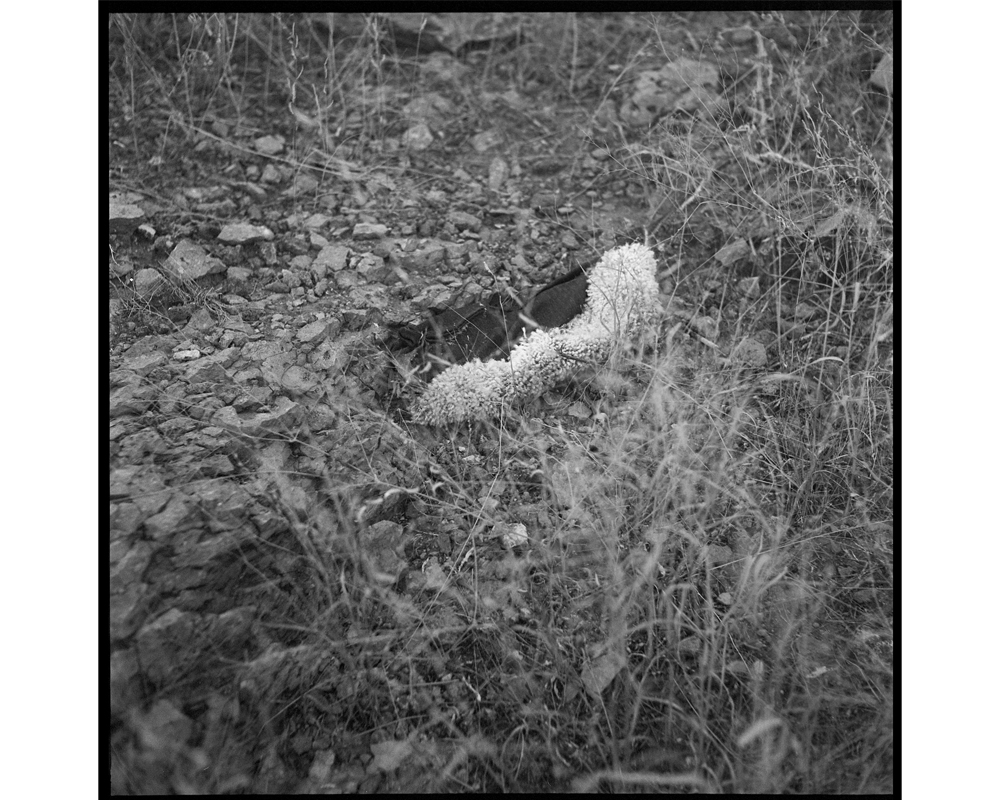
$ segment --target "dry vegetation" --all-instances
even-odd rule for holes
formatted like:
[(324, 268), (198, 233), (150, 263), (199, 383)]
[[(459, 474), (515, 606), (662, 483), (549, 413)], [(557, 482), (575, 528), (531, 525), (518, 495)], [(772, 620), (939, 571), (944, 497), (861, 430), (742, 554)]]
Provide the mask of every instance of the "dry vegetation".
[[(403, 400), (415, 390), (394, 372), (380, 392), (382, 409), (348, 391), (337, 397), (336, 426), (321, 430), (304, 421), (286, 442), (260, 438), (239, 443), (246, 461), (283, 445), (314, 466), (311, 474), (278, 474), (254, 502), (270, 502), (267, 540), (289, 558), (249, 564), (262, 646), (219, 656), (210, 639), (188, 654), (188, 671), (159, 683), (145, 674), (133, 707), (117, 716), (111, 730), (111, 773), (118, 792), (331, 790), (520, 791), (890, 792), (893, 788), (893, 106), (865, 81), (881, 55), (892, 50), (892, 13), (760, 15), (528, 15), (518, 22), (520, 39), (463, 52), (474, 68), (453, 91), (458, 112), (474, 116), (481, 93), (516, 88), (599, 126), (611, 154), (607, 171), (629, 183), (632, 202), (645, 209), (661, 261), (664, 323), (606, 365), (494, 423), (431, 429), (409, 424)], [(318, 131), (299, 163), (347, 163), (360, 173), (390, 160), (378, 143), (398, 133), (399, 91), (419, 94), (419, 58), (391, 49), (384, 19), (359, 17), (330, 25), (314, 18), (112, 16), (109, 101), (118, 142), (112, 180), (190, 184), (200, 142), (222, 142), (261, 105)], [(721, 102), (709, 113), (664, 115), (639, 130), (601, 117), (602, 103), (621, 103), (637, 73), (675, 58), (680, 47), (687, 58), (718, 66)], [(194, 722), (179, 743), (152, 732), (143, 715), (165, 698)], [(132, 340), (170, 323), (166, 312), (134, 298), (124, 303)], [(523, 523), (529, 541), (507, 550), (500, 535)], [(184, 413), (164, 402), (147, 424), (159, 425)], [(402, 540), (379, 543), (386, 522), (401, 524)], [(196, 482), (191, 470), (168, 477), (178, 488)], [(185, 299), (211, 307), (213, 295)]]

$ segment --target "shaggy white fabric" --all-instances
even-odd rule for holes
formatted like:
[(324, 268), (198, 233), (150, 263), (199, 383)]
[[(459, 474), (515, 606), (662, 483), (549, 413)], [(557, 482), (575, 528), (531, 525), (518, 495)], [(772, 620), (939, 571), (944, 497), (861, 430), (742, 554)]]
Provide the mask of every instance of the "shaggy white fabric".
[(536, 396), (570, 375), (580, 362), (599, 363), (608, 359), (616, 342), (623, 341), (660, 314), (655, 259), (651, 250), (642, 244), (631, 244), (608, 251), (588, 275), (587, 300), (581, 313), (560, 328), (534, 330), (511, 353), (509, 359), (484, 361), (478, 359), (449, 368), (433, 379), (412, 410), (414, 422), (431, 425), (442, 425), (467, 419), (496, 417), (511, 402)]

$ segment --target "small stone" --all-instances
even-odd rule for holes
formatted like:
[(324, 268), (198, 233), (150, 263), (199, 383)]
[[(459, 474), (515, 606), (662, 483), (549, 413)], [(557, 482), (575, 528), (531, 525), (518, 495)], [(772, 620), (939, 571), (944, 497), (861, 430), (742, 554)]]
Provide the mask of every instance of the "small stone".
[(746, 240), (740, 239), (725, 246), (715, 253), (714, 259), (724, 266), (729, 266), (750, 255), (751, 251), (749, 243)]
[(878, 594), (876, 590), (871, 588), (864, 588), (858, 590), (853, 593), (853, 599), (857, 602), (864, 605), (870, 605), (875, 603), (878, 598)]
[(314, 191), (318, 188), (319, 182), (317, 178), (310, 174), (304, 173), (299, 173), (294, 179), (292, 185), (289, 190), (285, 192), (286, 195), (299, 194), (308, 194)]
[(265, 226), (256, 226), (244, 223), (225, 225), (218, 235), (218, 239), (228, 244), (246, 244), (258, 241), (268, 241), (274, 238), (273, 232)]
[(343, 271), (336, 274), (334, 281), (335, 285), (341, 289), (348, 289), (357, 286), (363, 281), (357, 273), (350, 271)]
[(397, 254), (400, 266), (407, 269), (424, 269), (442, 262), (445, 257), (445, 249), (443, 243), (436, 241), (432, 241), (417, 251)]
[(330, 328), (334, 324), (332, 320), (325, 319), (312, 322), (302, 327), (296, 334), (296, 339), (303, 344), (310, 344), (321, 340), (328, 337)]
[(134, 269), (134, 264), (130, 258), (123, 254), (117, 258), (112, 257), (109, 266), (117, 277), (124, 277), (130, 274)]
[(295, 394), (303, 394), (307, 393), (317, 386), (319, 381), (315, 373), (303, 367), (293, 365), (284, 372), (281, 378), (281, 384), (283, 388)]
[(164, 278), (157, 270), (150, 268), (146, 268), (139, 271), (134, 278), (134, 285), (137, 295), (144, 299), (149, 299), (155, 296), (162, 288), (166, 282)]
[(157, 399), (157, 388), (153, 386), (140, 386), (132, 384), (119, 387), (110, 393), (109, 402), (109, 417), (113, 419), (123, 416), (139, 415), (148, 409)]
[(872, 84), (881, 89), (887, 94), (891, 96), (893, 93), (893, 54), (885, 53), (869, 79)]
[(143, 377), (147, 376), (153, 371), (168, 362), (167, 356), (163, 352), (156, 351), (156, 352), (141, 354), (124, 358), (124, 366), (128, 369)]
[(433, 135), (429, 127), (424, 123), (418, 123), (407, 130), (403, 135), (401, 140), (403, 147), (419, 152), (428, 149), (433, 142)]
[(466, 212), (458, 211), (453, 211), (448, 214), (447, 220), (460, 230), (467, 230), (478, 231), (482, 225), (481, 220), (475, 216)]
[(372, 253), (366, 253), (358, 261), (355, 267), (357, 274), (369, 282), (381, 282), (391, 273), (391, 269), (385, 265), (384, 259)]
[(472, 137), (471, 142), (473, 149), (477, 152), (482, 153), (498, 145), (502, 142), (502, 138), (499, 132), (495, 130), (489, 130), (477, 134)]
[(269, 163), (265, 167), (261, 176), (261, 182), (274, 184), (275, 183), (280, 183), (283, 179), (282, 173), (274, 165)]
[(342, 310), (342, 315), (341, 320), (344, 328), (349, 331), (356, 331), (362, 329), (365, 325), (367, 317), (367, 310), (360, 308), (349, 308)]
[(310, 229), (319, 229), (328, 226), (333, 219), (328, 215), (317, 212), (309, 216), (303, 223), (303, 227)]
[(359, 223), (355, 225), (352, 234), (353, 238), (361, 240), (384, 238), (388, 230), (387, 226), (382, 224), (364, 223)]
[(254, 140), (254, 146), (257, 151), (266, 155), (276, 155), (282, 152), (285, 144), (285, 140), (283, 136), (278, 135), (276, 136), (264, 136)]
[(488, 172), (488, 185), (491, 191), (500, 191), (510, 172), (507, 162), (502, 157), (496, 157), (491, 160)]
[(129, 235), (138, 227), (144, 216), (142, 209), (136, 205), (111, 202), (109, 206), (110, 232), (119, 235)]
[(744, 27), (727, 30), (721, 35), (735, 45), (744, 45), (752, 43), (756, 35), (754, 30), (749, 27)]
[(317, 280), (321, 280), (327, 276), (328, 271), (339, 271), (346, 268), (349, 250), (345, 245), (330, 245), (323, 248), (312, 263), (311, 269)]
[(178, 243), (168, 258), (164, 266), (177, 278), (183, 280), (196, 280), (212, 274), (222, 273), (226, 271), (226, 266), (220, 259), (210, 256), (204, 247), (189, 239), (185, 239)]
[(529, 540), (526, 527), (523, 523), (519, 523), (507, 524), (501, 523), (494, 526), (493, 534), (500, 536), (504, 548), (510, 550), (527, 544)]

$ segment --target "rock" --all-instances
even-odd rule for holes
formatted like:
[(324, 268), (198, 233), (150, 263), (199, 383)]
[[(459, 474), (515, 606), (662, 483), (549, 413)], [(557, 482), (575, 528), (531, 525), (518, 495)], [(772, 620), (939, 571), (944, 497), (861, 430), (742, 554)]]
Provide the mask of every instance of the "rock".
[(302, 278), (292, 270), (283, 269), (280, 275), (282, 283), (291, 289), (300, 287), (302, 284)]
[(739, 239), (728, 244), (715, 253), (714, 259), (726, 268), (750, 255), (751, 251), (750, 244), (745, 240)]
[(505, 160), (499, 156), (493, 158), (490, 164), (488, 172), (488, 186), (491, 191), (498, 192), (506, 181), (510, 171), (509, 166)]
[(139, 583), (129, 586), (122, 594), (110, 595), (109, 635), (112, 642), (122, 641), (134, 635), (141, 626), (148, 612), (149, 602), (146, 583)]
[(401, 524), (389, 521), (379, 521), (370, 525), (362, 534), (366, 545), (365, 551), (373, 560), (376, 572), (373, 577), (381, 583), (393, 584), (407, 565), (403, 554), (405, 543)]
[(229, 267), (226, 272), (227, 279), (238, 284), (246, 283), (250, 278), (252, 274), (252, 269), (245, 267)]
[(254, 140), (254, 146), (257, 151), (266, 155), (277, 155), (283, 151), (285, 144), (285, 140), (283, 136), (279, 135), (267, 135)]
[(302, 194), (308, 194), (316, 190), (319, 185), (318, 179), (313, 175), (306, 173), (300, 173), (295, 176), (291, 187), (284, 193), (285, 195)]
[(145, 520), (145, 531), (148, 536), (157, 541), (167, 541), (176, 534), (184, 527), (197, 522), (198, 516), (197, 510), (180, 495), (174, 494), (170, 498), (165, 508), (160, 512), (151, 516)]
[(168, 272), (180, 280), (197, 280), (212, 274), (222, 273), (226, 271), (226, 265), (217, 258), (210, 256), (202, 246), (188, 239), (183, 239), (173, 250), (164, 265)]
[(719, 69), (708, 62), (681, 57), (667, 63), (658, 70), (640, 71), (637, 76), (631, 97), (625, 101), (621, 109), (621, 119), (631, 126), (649, 125), (661, 115), (680, 110), (692, 113), (709, 113), (723, 101), (716, 88), (719, 82)]
[(348, 289), (358, 285), (363, 281), (357, 273), (349, 271), (342, 271), (336, 275), (334, 283), (339, 289)]
[(349, 331), (358, 331), (365, 327), (367, 323), (368, 310), (364, 308), (348, 308), (342, 310), (341, 320), (345, 329)]
[(321, 280), (327, 276), (328, 271), (342, 271), (346, 266), (350, 249), (343, 245), (330, 245), (323, 248), (312, 263), (311, 269), (317, 280)]
[(353, 238), (361, 240), (366, 240), (382, 238), (387, 234), (388, 229), (386, 225), (362, 222), (355, 225), (352, 234)]
[(150, 268), (144, 268), (136, 273), (134, 280), (134, 287), (138, 296), (143, 299), (150, 299), (156, 296), (166, 283), (165, 279), (157, 270)]
[(113, 503), (111, 509), (111, 525), (112, 541), (129, 537), (138, 530), (144, 516), (136, 504), (128, 502)]
[(302, 420), (305, 412), (302, 406), (285, 397), (278, 397), (273, 410), (260, 413), (241, 414), (232, 406), (223, 407), (217, 410), (213, 417), (213, 423), (229, 430), (249, 436), (262, 436), (269, 433), (292, 433)]
[[(115, 389), (122, 386), (131, 385), (138, 385), (141, 383), (140, 376), (133, 370), (126, 368), (116, 369), (109, 373), (108, 380), (110, 389)], [(139, 357), (136, 354), (135, 358)]]
[(485, 152), (502, 143), (502, 136), (497, 130), (491, 129), (474, 135), (471, 139), (471, 144), (474, 150), (479, 153)]
[(448, 221), (452, 223), (459, 230), (467, 230), (476, 231), (480, 230), (482, 224), (480, 219), (473, 215), (462, 211), (452, 211), (447, 216)]
[(218, 236), (219, 240), (228, 244), (247, 244), (259, 241), (271, 241), (274, 237), (274, 233), (268, 228), (264, 226), (257, 226), (243, 223), (225, 225)]
[(141, 687), (139, 679), (139, 666), (135, 654), (130, 650), (120, 650), (112, 653), (110, 661), (111, 673), (111, 684), (110, 701), (112, 717), (124, 715), (128, 709), (137, 705), (141, 699)]
[(318, 386), (319, 381), (318, 377), (312, 372), (303, 367), (293, 365), (283, 374), (281, 383), (282, 387), (291, 393), (300, 395), (306, 394)]
[(333, 219), (329, 215), (317, 212), (311, 215), (303, 221), (302, 225), (307, 229), (317, 229), (324, 228), (330, 225)]
[(109, 588), (111, 594), (120, 594), (140, 582), (148, 566), (153, 554), (153, 547), (149, 542), (139, 541), (134, 544), (126, 553), (111, 564)]
[(392, 274), (391, 268), (387, 267), (384, 260), (380, 257), (371, 253), (365, 253), (358, 261), (356, 265), (356, 270), (358, 275), (370, 283), (375, 283), (383, 281)]
[(411, 100), (402, 109), (402, 115), (412, 121), (432, 124), (440, 126), (446, 123), (455, 113), (455, 108), (453, 103), (441, 94), (434, 92), (429, 92)]
[(277, 248), (275, 242), (271, 241), (261, 241), (257, 243), (257, 249), (260, 257), (267, 266), (273, 267), (279, 264), (277, 253)]
[(401, 142), (403, 147), (415, 151), (420, 152), (428, 149), (433, 142), (433, 135), (427, 124), (421, 122), (411, 127), (404, 132)]
[(599, 701), (604, 690), (627, 663), (627, 659), (622, 653), (615, 651), (608, 651), (585, 664), (581, 670), (580, 677), (588, 693), (594, 698)]
[(197, 615), (172, 608), (144, 625), (136, 636), (136, 645), (138, 661), (143, 673), (156, 685), (160, 685), (178, 673), (184, 662), (184, 654), (193, 650), (194, 631), (198, 623)]
[(142, 209), (136, 205), (113, 202), (109, 203), (110, 227), (110, 232), (119, 235), (130, 235), (140, 224), (144, 216)]
[(885, 53), (869, 79), (872, 84), (881, 89), (891, 97), (893, 93), (893, 54)]
[(510, 550), (527, 544), (529, 540), (526, 526), (522, 523), (499, 523), (493, 527), (492, 535), (500, 537), (504, 548)]
[(119, 317), (122, 313), (124, 306), (121, 300), (113, 297), (109, 302), (109, 328), (111, 337), (115, 336), (119, 329)]
[(168, 451), (168, 444), (155, 430), (148, 428), (120, 438), (117, 458), (126, 463), (144, 463), (149, 456), (162, 454)]
[(446, 251), (443, 242), (433, 241), (428, 243), (421, 249), (407, 253), (394, 253), (392, 257), (397, 260), (400, 266), (406, 269), (412, 269), (421, 270), (440, 263), (444, 261)]
[(152, 371), (170, 362), (165, 353), (157, 351), (156, 352), (148, 353), (127, 357), (123, 360), (123, 366), (137, 375), (143, 377), (147, 377)]
[(239, 352), (237, 348), (226, 348), (228, 349), (194, 360), (184, 374), (184, 380), (190, 384), (209, 383), (227, 383), (231, 381), (227, 368), (234, 362)]
[(217, 327), (217, 323), (208, 310), (204, 308), (200, 308), (193, 313), (184, 328), (184, 335), (192, 335), (193, 332), (205, 333), (213, 330)]
[(168, 700), (161, 700), (156, 702), (142, 718), (138, 726), (141, 731), (141, 738), (145, 746), (160, 753), (178, 753), (184, 750), (194, 728), (194, 722)]
[(327, 319), (315, 321), (304, 326), (296, 333), (296, 339), (303, 344), (310, 344), (324, 340), (336, 334), (338, 326), (335, 320)]
[(152, 386), (141, 386), (132, 384), (120, 387), (111, 392), (109, 415), (112, 419), (121, 416), (141, 414), (153, 405), (157, 399), (158, 393), (157, 388)]

